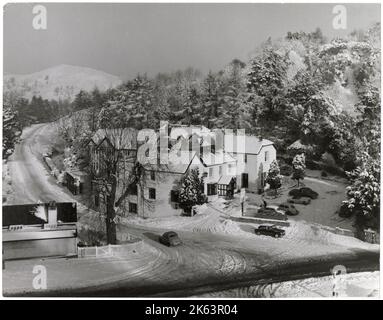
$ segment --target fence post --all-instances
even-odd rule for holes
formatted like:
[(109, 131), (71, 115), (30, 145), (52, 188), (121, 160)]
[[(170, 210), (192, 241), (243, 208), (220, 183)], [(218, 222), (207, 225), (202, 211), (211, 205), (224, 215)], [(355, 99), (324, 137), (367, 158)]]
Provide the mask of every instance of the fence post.
[(96, 257), (98, 257), (98, 247), (96, 245), (95, 249), (96, 247)]
[(112, 254), (112, 251), (111, 244), (108, 244), (108, 253), (111, 257)]

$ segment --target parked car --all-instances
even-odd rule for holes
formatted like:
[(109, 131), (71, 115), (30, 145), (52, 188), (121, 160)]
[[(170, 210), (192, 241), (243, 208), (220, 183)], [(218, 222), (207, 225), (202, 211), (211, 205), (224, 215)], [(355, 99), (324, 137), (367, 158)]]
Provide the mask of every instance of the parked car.
[(255, 216), (255, 217), (269, 219), (282, 220), (284, 221), (288, 219), (284, 211), (278, 209), (278, 207), (273, 207), (269, 206), (265, 208), (264, 207), (260, 208)]
[(159, 241), (160, 243), (170, 247), (171, 246), (177, 246), (181, 244), (182, 243), (177, 233), (173, 231), (167, 231), (169, 232), (165, 232), (161, 237), (160, 235)]
[(273, 237), (277, 238), (281, 237), (285, 235), (285, 230), (281, 229), (274, 225), (270, 226), (271, 225), (260, 225), (259, 227), (255, 229), (255, 234), (259, 235), (263, 234), (264, 235), (274, 236)]
[(310, 204), (311, 200), (311, 198), (303, 197), (304, 198), (297, 199), (291, 198), (287, 200), (288, 203), (299, 204), (306, 205)]
[(298, 199), (302, 197), (308, 197), (312, 199), (317, 199), (319, 194), (310, 188), (306, 187), (303, 187), (299, 189), (294, 189), (290, 190), (289, 195), (293, 197), (294, 199)]
[(279, 205), (278, 208), (279, 209), (283, 211), (288, 215), (290, 215), (294, 216), (299, 214), (299, 212), (293, 204), (286, 202)]

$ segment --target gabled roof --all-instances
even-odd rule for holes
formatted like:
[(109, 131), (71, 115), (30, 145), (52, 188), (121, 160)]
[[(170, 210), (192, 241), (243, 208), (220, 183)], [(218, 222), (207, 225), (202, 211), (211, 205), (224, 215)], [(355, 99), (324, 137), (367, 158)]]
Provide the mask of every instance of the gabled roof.
[[(235, 135), (231, 136), (225, 135), (225, 145), (224, 147), (226, 152), (233, 153), (259, 154), (263, 146), (273, 145), (272, 141), (265, 139), (260, 139), (259, 137), (246, 135), (244, 136), (237, 136)], [(244, 141), (238, 140), (240, 139), (244, 139)]]
[(130, 149), (137, 150), (137, 130), (132, 128), (116, 128), (114, 129), (98, 129), (93, 136), (91, 140), (94, 144), (98, 146), (102, 141), (107, 140), (116, 150)]
[(231, 182), (234, 177), (235, 179), (235, 176), (231, 175), (223, 175), (223, 177), (222, 175), (218, 181), (218, 184), (229, 185)]
[[(140, 160), (146, 170), (151, 170), (163, 172), (184, 174), (188, 170), (190, 166), (196, 165), (200, 165), (201, 163), (198, 157), (196, 157), (196, 152), (192, 151), (193, 152), (185, 151), (170, 151), (168, 155), (169, 156), (168, 160), (168, 164), (150, 163), (148, 158)], [(158, 162), (157, 158), (156, 160), (152, 162)]]
[(222, 151), (218, 151), (214, 153), (203, 153), (201, 157), (202, 163), (206, 166), (218, 165), (230, 162), (234, 162), (237, 160), (227, 153)]

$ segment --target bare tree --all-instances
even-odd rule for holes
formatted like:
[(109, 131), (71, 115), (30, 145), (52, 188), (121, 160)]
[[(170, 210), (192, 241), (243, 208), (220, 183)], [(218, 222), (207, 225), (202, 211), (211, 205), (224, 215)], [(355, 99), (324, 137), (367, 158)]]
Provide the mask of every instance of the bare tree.
[[(153, 210), (154, 203), (145, 197), (146, 182), (150, 171), (159, 167), (156, 164), (152, 165), (146, 165), (141, 162), (137, 155), (137, 130), (130, 128), (118, 128), (116, 129), (99, 129), (96, 134), (96, 144), (91, 151), (93, 153), (91, 167), (91, 171), (99, 193), (102, 197), (105, 206), (106, 220), (107, 242), (111, 244), (116, 244), (116, 224), (117, 222), (116, 215), (118, 208), (122, 206), (125, 199), (132, 193), (132, 189), (136, 188), (138, 195), (138, 200), (144, 209)], [(157, 173), (157, 177), (161, 180), (163, 175)]]

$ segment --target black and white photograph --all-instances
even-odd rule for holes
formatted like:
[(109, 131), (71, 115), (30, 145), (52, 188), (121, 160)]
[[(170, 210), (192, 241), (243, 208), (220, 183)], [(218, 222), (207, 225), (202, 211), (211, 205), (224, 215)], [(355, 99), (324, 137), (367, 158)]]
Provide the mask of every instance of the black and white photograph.
[[(3, 5), (2, 138), (2, 295), (4, 299), (25, 298), (99, 298), (180, 299), (219, 300), (201, 309), (193, 306), (189, 313), (237, 315), (237, 305), (223, 303), (225, 299), (320, 299), (380, 299), (381, 69), (381, 3), (342, 3), (286, 2), (208, 3), (50, 2), (32, 3), (10, 2)], [(175, 318), (186, 312), (177, 307), (165, 309), (149, 303), (144, 315), (165, 315)]]

